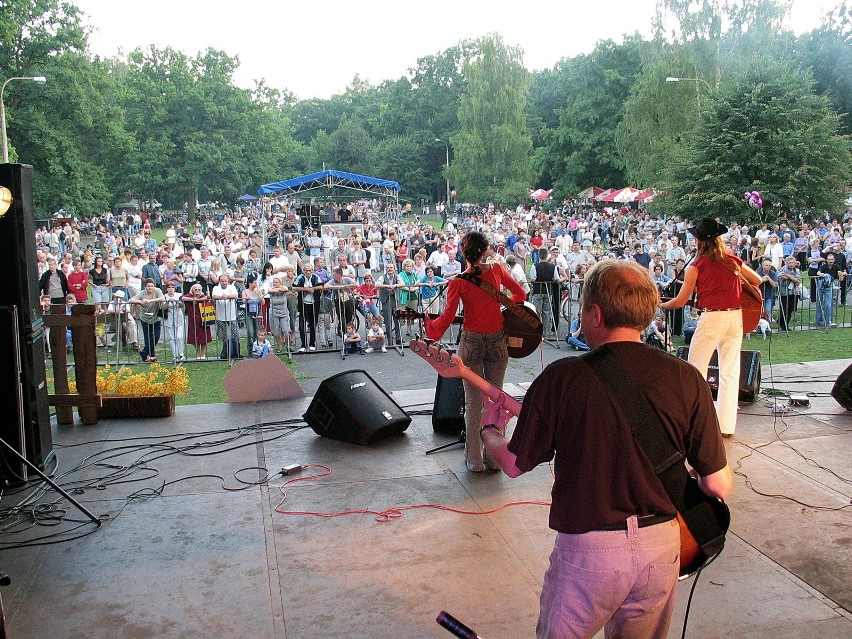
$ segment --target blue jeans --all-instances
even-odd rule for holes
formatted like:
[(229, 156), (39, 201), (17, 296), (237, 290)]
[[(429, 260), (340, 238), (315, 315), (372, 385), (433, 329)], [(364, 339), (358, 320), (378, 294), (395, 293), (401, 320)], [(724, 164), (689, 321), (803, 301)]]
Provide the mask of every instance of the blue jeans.
[(829, 325), (831, 322), (832, 314), (833, 292), (831, 286), (825, 287), (819, 282), (817, 286), (816, 307), (816, 321), (817, 325)]
[(541, 594), (541, 609), (537, 627), (537, 639), (593, 637), (604, 626), (606, 635), (628, 638), (663, 637), (667, 635), (674, 607), (679, 563), (680, 535), (677, 520), (639, 529), (635, 517), (627, 519), (628, 531), (595, 531), (582, 534), (558, 533), (545, 576)]

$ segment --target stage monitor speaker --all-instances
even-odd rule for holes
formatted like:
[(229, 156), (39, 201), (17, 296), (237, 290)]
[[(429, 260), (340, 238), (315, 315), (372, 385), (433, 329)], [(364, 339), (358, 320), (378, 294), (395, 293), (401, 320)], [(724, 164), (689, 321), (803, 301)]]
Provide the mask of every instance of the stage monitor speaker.
[(852, 410), (852, 365), (850, 365), (838, 377), (831, 391), (832, 396), (841, 406), (847, 410)]
[(331, 376), (321, 383), (307, 411), (303, 416), (308, 425), (320, 436), (361, 445), (367, 445), (392, 435), (405, 431), (411, 422), (410, 418), (376, 382), (364, 370), (350, 370)]
[[(744, 403), (756, 401), (760, 391), (761, 377), (761, 351), (741, 351), (741, 361), (738, 400)], [(717, 398), (719, 381), (718, 354), (714, 351), (709, 365), (706, 378), (715, 400)], [(689, 347), (684, 346), (677, 349), (677, 356), (684, 360), (688, 360)]]
[(462, 378), (438, 376), (432, 416), (432, 425), (435, 432), (449, 433), (455, 435), (465, 432), (465, 396)]

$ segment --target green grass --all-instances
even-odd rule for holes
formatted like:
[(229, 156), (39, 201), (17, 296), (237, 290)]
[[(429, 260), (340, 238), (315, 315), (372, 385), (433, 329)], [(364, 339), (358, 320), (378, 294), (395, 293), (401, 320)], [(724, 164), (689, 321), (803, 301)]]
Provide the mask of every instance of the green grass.
[[(763, 365), (768, 363), (779, 364), (847, 358), (850, 356), (850, 329), (834, 328), (827, 330), (798, 330), (787, 333), (779, 332), (777, 327), (773, 327), (774, 333), (764, 341), (761, 334), (753, 334), (750, 339), (743, 339), (743, 350), (760, 351)], [(673, 343), (677, 346), (683, 345), (683, 338), (675, 338)]]
[[(189, 375), (190, 391), (184, 396), (176, 396), (176, 405), (192, 405), (227, 402), (227, 395), (223, 387), (222, 381), (228, 370), (228, 361), (213, 361), (209, 362), (188, 363), (184, 365)], [(284, 362), (297, 379), (305, 379), (297, 374), (297, 364), (284, 358)]]

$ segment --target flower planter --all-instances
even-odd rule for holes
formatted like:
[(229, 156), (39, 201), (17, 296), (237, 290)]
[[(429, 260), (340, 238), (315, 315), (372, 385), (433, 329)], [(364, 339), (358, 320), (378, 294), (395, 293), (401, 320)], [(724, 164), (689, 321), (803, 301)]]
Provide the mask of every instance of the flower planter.
[(136, 397), (114, 396), (102, 396), (102, 404), (98, 413), (100, 418), (132, 418), (155, 417), (168, 417), (174, 414), (175, 408), (175, 394), (164, 396), (150, 396)]

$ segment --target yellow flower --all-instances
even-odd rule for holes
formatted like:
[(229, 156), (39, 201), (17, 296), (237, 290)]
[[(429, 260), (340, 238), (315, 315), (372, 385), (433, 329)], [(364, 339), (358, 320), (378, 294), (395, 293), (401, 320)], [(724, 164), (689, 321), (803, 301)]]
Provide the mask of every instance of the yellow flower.
[(134, 374), (130, 368), (124, 367), (113, 373), (108, 365), (98, 371), (96, 379), (98, 393), (107, 396), (128, 396), (132, 397), (151, 396), (164, 396), (172, 394), (185, 395), (189, 390), (189, 378), (185, 367), (179, 366), (169, 369), (158, 364), (152, 364), (146, 372)]

